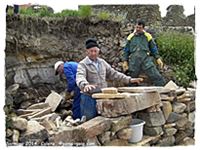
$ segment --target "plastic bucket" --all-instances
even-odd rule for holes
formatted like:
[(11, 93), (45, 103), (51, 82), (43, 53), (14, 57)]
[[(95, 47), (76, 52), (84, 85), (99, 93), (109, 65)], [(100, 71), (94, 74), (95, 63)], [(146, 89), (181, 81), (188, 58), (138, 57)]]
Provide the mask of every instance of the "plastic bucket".
[(132, 135), (130, 139), (129, 138), (129, 142), (134, 143), (141, 141), (143, 137), (143, 127), (145, 123), (145, 121), (138, 119), (133, 119), (131, 125), (130, 126), (132, 129)]

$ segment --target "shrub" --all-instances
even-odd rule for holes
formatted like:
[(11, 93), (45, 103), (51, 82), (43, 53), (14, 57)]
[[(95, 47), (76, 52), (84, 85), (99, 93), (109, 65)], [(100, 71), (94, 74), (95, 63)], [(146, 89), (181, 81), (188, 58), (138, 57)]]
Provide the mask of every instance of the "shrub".
[(106, 12), (101, 12), (97, 14), (98, 18), (102, 20), (108, 20), (110, 17), (111, 16), (110, 13)]
[(64, 17), (65, 16), (78, 16), (79, 15), (78, 11), (74, 10), (70, 10), (67, 9), (63, 10), (60, 14), (60, 16)]
[(176, 76), (176, 82), (181, 85), (184, 86), (188, 86), (189, 82), (193, 80), (196, 80), (194, 62), (194, 36), (190, 34), (186, 33), (172, 32), (163, 32), (158, 35), (157, 42), (160, 54), (166, 64), (173, 66), (173, 70)]
[(92, 10), (91, 6), (86, 5), (84, 6), (80, 6), (79, 10), (78, 13), (79, 11), (79, 16), (85, 18), (91, 16), (92, 12)]

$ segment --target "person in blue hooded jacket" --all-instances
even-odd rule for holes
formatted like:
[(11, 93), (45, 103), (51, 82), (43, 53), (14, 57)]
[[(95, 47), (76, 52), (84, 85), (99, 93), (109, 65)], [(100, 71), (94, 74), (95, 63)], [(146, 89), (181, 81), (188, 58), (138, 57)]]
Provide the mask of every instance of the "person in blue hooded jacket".
[(55, 75), (60, 75), (64, 74), (66, 76), (67, 84), (67, 92), (74, 92), (74, 98), (72, 106), (73, 118), (73, 119), (77, 119), (77, 118), (81, 119), (82, 115), (81, 117), (80, 105), (80, 101), (81, 95), (79, 87), (76, 84), (76, 75), (78, 63), (77, 62), (69, 61), (70, 62), (57, 61), (54, 66), (55, 71)]

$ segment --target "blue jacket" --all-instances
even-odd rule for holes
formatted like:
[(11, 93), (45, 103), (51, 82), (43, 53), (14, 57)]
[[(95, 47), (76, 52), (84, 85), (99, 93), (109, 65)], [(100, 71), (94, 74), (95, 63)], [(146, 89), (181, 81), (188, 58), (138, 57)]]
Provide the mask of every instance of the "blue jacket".
[(64, 65), (64, 73), (66, 77), (67, 81), (68, 92), (70, 92), (74, 90), (77, 85), (76, 84), (76, 75), (78, 64), (77, 62), (65, 62)]

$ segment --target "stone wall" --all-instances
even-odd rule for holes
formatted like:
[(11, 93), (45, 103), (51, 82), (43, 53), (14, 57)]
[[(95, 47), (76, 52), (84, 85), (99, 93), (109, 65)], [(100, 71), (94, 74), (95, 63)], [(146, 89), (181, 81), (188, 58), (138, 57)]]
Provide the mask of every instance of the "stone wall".
[[(63, 96), (53, 92), (44, 100), (16, 110), (17, 116), (11, 118), (11, 125), (6, 128), (6, 139), (7, 145), (16, 145), (21, 144), (27, 146), (39, 145), (64, 146), (134, 146), (164, 146), (187, 145), (195, 145), (194, 135), (195, 131), (194, 127), (195, 121), (195, 89), (189, 88), (187, 90), (183, 88), (176, 88), (167, 86), (169, 87), (121, 87), (115, 90), (115, 94), (110, 93), (111, 89), (104, 90), (103, 93), (93, 94), (92, 96), (97, 99), (97, 106), (98, 116), (90, 120), (82, 119), (73, 120), (69, 108), (60, 108), (64, 105), (62, 101), (66, 101)], [(140, 141), (133, 143), (130, 142), (130, 138), (136, 134), (131, 127), (133, 119), (137, 119), (135, 118), (145, 121), (144, 128), (140, 131), (143, 132), (143, 136)], [(20, 90), (16, 85), (11, 87), (9, 92), (13, 96)]]
[(15, 83), (23, 84), (25, 86), (32, 86), (38, 83), (46, 84), (51, 85), (61, 84), (56, 76), (55, 78), (53, 67), (54, 63), (58, 60), (62, 60), (64, 61), (68, 60), (79, 61), (85, 57), (85, 47), (84, 42), (87, 38), (92, 37), (97, 39), (101, 48), (102, 56), (104, 58), (110, 63), (119, 62), (119, 60), (121, 49), (119, 48), (120, 28), (120, 24), (116, 22), (108, 21), (93, 20), (72, 18), (65, 18), (61, 19), (53, 18), (39, 18), (7, 16), (6, 41), (6, 47), (5, 51), (6, 55), (6, 83), (7, 87)]
[(126, 22), (130, 22), (135, 23), (138, 18), (142, 18), (148, 25), (159, 25), (161, 21), (161, 14), (159, 10), (159, 6), (157, 5), (94, 5), (92, 6), (94, 13), (97, 13), (101, 11), (110, 12), (113, 16), (117, 16), (117, 15), (122, 17), (122, 21)]

